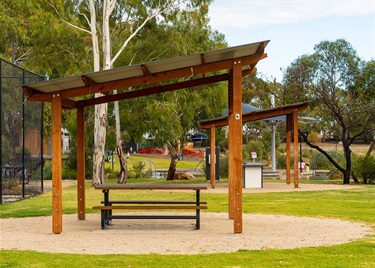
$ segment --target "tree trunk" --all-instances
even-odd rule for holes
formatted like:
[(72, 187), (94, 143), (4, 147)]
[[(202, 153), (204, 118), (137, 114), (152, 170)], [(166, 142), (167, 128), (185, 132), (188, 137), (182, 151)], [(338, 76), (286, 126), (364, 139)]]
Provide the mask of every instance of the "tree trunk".
[(369, 157), (371, 154), (375, 146), (375, 141), (374, 139), (371, 143), (369, 148), (366, 154), (366, 157)]
[(104, 151), (106, 137), (107, 117), (107, 104), (100, 104), (95, 107), (95, 115), (94, 138), (94, 148), (93, 171), (93, 184), (102, 184), (104, 181)]
[(168, 140), (167, 145), (167, 146), (170, 151), (171, 155), (171, 160), (167, 176), (166, 180), (174, 180), (174, 176), (176, 172), (176, 169), (179, 158), (180, 152), (180, 142), (178, 138), (177, 142), (177, 146), (176, 150)]
[[(346, 161), (346, 167), (344, 168), (339, 165), (329, 154), (317, 145), (313, 144), (308, 141), (307, 134), (304, 133), (299, 130), (299, 134), (303, 137), (304, 142), (310, 147), (315, 149), (322, 153), (343, 175), (343, 184), (349, 184), (352, 172), (351, 157), (351, 151), (349, 145), (346, 145), (345, 141), (344, 143), (343, 141), (343, 146), (344, 154)], [(355, 177), (352, 178), (355, 183), (359, 183), (358, 179)]]
[[(120, 145), (122, 143), (121, 136), (120, 120), (119, 109), (119, 102), (117, 101), (114, 102), (115, 119), (115, 123), (116, 127), (115, 126), (116, 132), (116, 144)], [(117, 94), (117, 90), (114, 90), (113, 93), (113, 95)]]
[(120, 167), (121, 168), (117, 183), (118, 182), (120, 184), (126, 183), (127, 181), (127, 160), (126, 155), (124, 155), (122, 143), (119, 143), (116, 148), (118, 157), (119, 157)]

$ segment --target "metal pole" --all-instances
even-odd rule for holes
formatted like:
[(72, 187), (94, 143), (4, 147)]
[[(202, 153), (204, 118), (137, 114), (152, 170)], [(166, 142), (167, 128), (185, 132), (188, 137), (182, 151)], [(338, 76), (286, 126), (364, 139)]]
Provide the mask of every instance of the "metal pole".
[[(40, 173), (41, 171), (41, 192), (44, 193), (44, 179), (43, 175), (44, 163), (44, 158), (43, 154), (44, 148), (44, 137), (43, 132), (44, 108), (44, 104), (42, 101), (41, 110), (41, 119), (40, 123), (41, 123), (40, 129), (41, 143), (41, 152), (40, 156), (41, 166)], [(42, 80), (44, 80), (43, 78)]]
[(272, 135), (271, 140), (271, 157), (272, 165), (271, 163), (272, 168), (272, 172), (276, 172), (276, 142), (275, 125), (276, 124), (273, 120), (271, 123), (271, 131)]
[(300, 173), (304, 172), (303, 171), (302, 160), (303, 162), (302, 157), (302, 138), (300, 135)]
[[(22, 178), (22, 197), (25, 198), (25, 156), (25, 95), (23, 91), (22, 94), (22, 174), (21, 172)], [(25, 84), (25, 78), (24, 80), (25, 75), (25, 71), (26, 70), (22, 69), (22, 84)]]
[[(276, 122), (272, 121), (271, 122), (271, 158), (271, 162), (272, 172), (276, 172), (276, 137), (275, 130)], [(275, 96), (271, 94), (270, 99), (271, 97), (271, 107), (275, 107)]]

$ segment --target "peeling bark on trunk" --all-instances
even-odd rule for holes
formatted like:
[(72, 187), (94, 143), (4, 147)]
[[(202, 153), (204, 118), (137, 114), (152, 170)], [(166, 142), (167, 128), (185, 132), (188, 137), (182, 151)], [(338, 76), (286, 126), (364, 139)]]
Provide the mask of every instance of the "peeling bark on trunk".
[(104, 174), (105, 176), (104, 167), (104, 151), (106, 135), (107, 119), (107, 104), (102, 104), (95, 107), (95, 116), (94, 139), (94, 148), (93, 171), (93, 184), (103, 184), (105, 179)]
[(176, 171), (177, 164), (179, 159), (180, 151), (180, 142), (181, 141), (177, 140), (177, 146), (176, 150), (168, 140), (167, 145), (167, 146), (170, 151), (171, 155), (171, 159), (170, 166), (168, 170), (168, 172), (166, 180), (174, 180), (174, 178)]
[(121, 143), (117, 146), (116, 151), (117, 149), (117, 154), (119, 158), (120, 165), (121, 171), (120, 169), (120, 174), (117, 181), (120, 184), (122, 184), (127, 182), (127, 160), (125, 155), (124, 157), (124, 153), (122, 149), (122, 145)]

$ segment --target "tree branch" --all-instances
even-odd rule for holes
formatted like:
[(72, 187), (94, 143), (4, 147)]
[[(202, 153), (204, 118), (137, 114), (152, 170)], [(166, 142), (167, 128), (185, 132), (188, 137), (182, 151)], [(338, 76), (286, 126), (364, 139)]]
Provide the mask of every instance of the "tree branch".
[[(63, 22), (72, 27), (79, 30), (87, 33), (91, 35), (91, 32), (85, 29), (73, 24), (69, 22), (63, 18), (62, 17), (55, 6), (50, 3), (50, 2), (46, 0), (44, 1), (54, 9), (56, 13)], [(89, 25), (90, 27), (90, 24), (88, 20)]]

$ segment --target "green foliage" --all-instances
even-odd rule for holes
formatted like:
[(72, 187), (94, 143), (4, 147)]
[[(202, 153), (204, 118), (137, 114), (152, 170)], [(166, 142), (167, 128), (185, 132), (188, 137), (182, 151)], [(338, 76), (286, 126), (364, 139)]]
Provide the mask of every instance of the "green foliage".
[[(362, 61), (355, 50), (350, 43), (343, 39), (338, 39), (334, 41), (323, 41), (314, 46), (314, 53), (310, 55), (304, 55), (296, 59), (288, 68), (284, 75), (284, 92), (279, 92), (279, 96), (283, 97), (287, 96), (288, 103), (303, 101), (308, 99), (311, 108), (308, 112), (310, 116), (321, 119), (320, 124), (306, 124), (304, 131), (310, 132), (312, 129), (318, 132), (323, 133), (323, 137), (330, 138), (334, 137), (339, 138), (342, 143), (347, 159), (347, 163), (351, 161), (350, 147), (354, 142), (360, 138), (362, 133), (372, 133), (374, 128), (375, 118), (375, 111), (373, 77), (375, 66), (373, 62), (366, 63)], [(350, 179), (351, 169), (350, 165), (345, 167), (338, 163), (345, 171), (344, 183), (349, 183)]]
[(308, 139), (311, 143), (316, 144), (320, 141), (320, 136), (318, 132), (316, 131), (311, 131), (308, 136)]
[(46, 161), (43, 168), (43, 178), (46, 180), (51, 180), (52, 178), (52, 162), (50, 161)]
[(63, 167), (62, 174), (62, 179), (65, 180), (76, 180), (77, 178), (77, 172), (76, 170), (68, 169), (65, 167), (64, 169)]
[(263, 142), (259, 140), (252, 140), (254, 141), (250, 141), (247, 145), (244, 146), (242, 152), (244, 161), (245, 160), (252, 160), (251, 156), (251, 152), (256, 152), (257, 154), (257, 158), (258, 160), (263, 159), (263, 158), (265, 154), (265, 150)]
[(364, 181), (364, 183), (374, 183), (375, 181), (375, 156), (373, 155), (367, 156), (369, 157), (355, 155), (353, 158), (353, 169), (354, 173), (356, 176)]
[(112, 168), (106, 167), (105, 170), (105, 174), (107, 175), (107, 179), (112, 180), (114, 180), (118, 178), (119, 174), (119, 172), (115, 170), (112, 170)]
[(219, 177), (222, 178), (228, 178), (228, 158), (227, 156), (225, 157), (220, 157), (219, 160)]
[[(285, 169), (286, 167), (286, 155), (284, 154), (280, 154), (282, 155), (277, 155), (276, 160), (276, 168), (279, 169)], [(293, 168), (294, 168), (294, 156), (291, 156), (290, 159), (290, 167)]]
[[(310, 164), (310, 168), (315, 168), (319, 170), (331, 170), (335, 169), (334, 165), (328, 160), (326, 156), (315, 150), (313, 150), (310, 155), (310, 160), (309, 158)], [(333, 151), (329, 152), (328, 152), (335, 161), (339, 163), (343, 166), (345, 165), (345, 160), (344, 156), (337, 152)]]
[(10, 151), (11, 151), (8, 139), (3, 135), (1, 135), (2, 143), (1, 151), (2, 155), (2, 162), (1, 164), (2, 166), (6, 164), (10, 159), (9, 160), (10, 155)]
[[(70, 150), (66, 159), (64, 162), (64, 169), (71, 170), (75, 172), (76, 172), (77, 168), (77, 152), (74, 139), (73, 139), (71, 143), (71, 145)], [(92, 154), (93, 156), (92, 150), (90, 147), (86, 147), (85, 158), (85, 179), (91, 179), (92, 177)], [(67, 174), (69, 174), (69, 171), (67, 171)], [(69, 176), (72, 174), (71, 172)]]
[(132, 168), (131, 170), (135, 173), (135, 177), (136, 179), (145, 177), (146, 173), (145, 175), (144, 169), (146, 165), (145, 162), (141, 161), (138, 161), (134, 163)]

